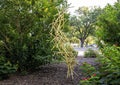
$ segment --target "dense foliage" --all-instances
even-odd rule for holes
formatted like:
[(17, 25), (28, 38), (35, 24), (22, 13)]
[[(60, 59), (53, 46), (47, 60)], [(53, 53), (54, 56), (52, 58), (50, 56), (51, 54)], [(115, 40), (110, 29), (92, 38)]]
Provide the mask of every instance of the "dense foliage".
[(5, 58), (6, 57), (0, 56), (0, 80), (3, 79), (4, 79), (8, 78), (8, 74), (15, 72), (17, 70), (17, 66), (16, 65), (12, 65), (9, 60), (8, 62)]
[[(98, 60), (99, 64), (97, 70), (94, 70), (95, 76), (92, 76), (81, 81), (80, 83), (83, 85), (120, 85), (120, 55), (120, 34), (119, 36), (120, 31), (119, 27), (120, 25), (119, 21), (120, 13), (120, 3), (118, 2), (113, 5), (115, 6), (107, 5), (104, 9), (104, 13), (99, 16), (98, 20), (97, 24), (98, 22), (97, 37), (99, 42), (97, 43), (99, 44), (101, 48), (100, 47), (102, 54), (102, 55), (98, 57)], [(86, 70), (88, 69), (86, 66)]]
[[(104, 41), (104, 43), (106, 43), (112, 45), (120, 45), (120, 27), (119, 29), (120, 25), (120, 4), (118, 3), (117, 3), (113, 6), (109, 5), (104, 8), (104, 11), (98, 19), (97, 23), (99, 27), (97, 33), (97, 35), (98, 39)], [(100, 45), (100, 41), (98, 41), (99, 43)]]
[[(14, 67), (15, 64), (17, 67), (17, 71), (19, 71), (21, 72), (33, 70), (39, 67), (40, 65), (45, 64), (52, 62), (53, 59), (56, 59), (54, 55), (54, 53), (52, 49), (54, 45), (54, 43), (50, 41), (53, 40), (53, 37), (51, 37), (50, 32), (52, 27), (51, 24), (56, 16), (57, 12), (58, 14), (58, 9), (60, 9), (63, 3), (65, 6), (65, 4), (64, 0), (53, 1), (53, 0), (10, 0), (0, 0), (0, 59), (2, 59), (1, 55), (2, 56), (3, 56), (5, 60), (5, 62), (0, 61), (6, 70), (3, 71), (8, 71), (8, 72), (5, 73), (10, 73), (9, 71), (11, 71), (12, 67)], [(8, 67), (11, 68), (11, 69), (8, 69)]]
[(85, 78), (80, 81), (80, 85), (118, 85), (120, 84), (119, 80), (120, 82), (120, 61), (119, 63), (120, 57), (119, 58), (120, 54), (120, 50), (119, 52), (120, 48), (119, 47), (111, 46), (107, 47), (109, 46), (105, 47), (102, 49), (102, 53), (104, 53), (100, 56), (96, 58), (99, 58), (97, 59), (99, 63), (97, 69), (94, 68), (96, 67), (91, 66), (88, 64), (83, 64), (82, 69), (84, 70)]
[(119, 19), (120, 15), (120, 3), (118, 2), (113, 5), (114, 6), (109, 5), (104, 8), (104, 13), (100, 16), (98, 20), (98, 24), (99, 28), (98, 27), (97, 35), (98, 39), (99, 39), (104, 42), (102, 43), (98, 43), (100, 44), (102, 48), (101, 49), (103, 56), (99, 59), (101, 63), (100, 65), (100, 69), (99, 70), (100, 76), (99, 81), (100, 79), (101, 83), (108, 85), (118, 85), (120, 84), (119, 80), (120, 82), (120, 61), (119, 63), (120, 57), (120, 34), (119, 36), (120, 32), (120, 27), (119, 29), (120, 23), (119, 24), (120, 17)]

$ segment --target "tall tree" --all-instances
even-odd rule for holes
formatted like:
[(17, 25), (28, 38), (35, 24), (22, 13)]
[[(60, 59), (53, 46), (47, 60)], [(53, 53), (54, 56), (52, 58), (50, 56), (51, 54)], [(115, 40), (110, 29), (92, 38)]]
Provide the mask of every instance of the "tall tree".
[(78, 16), (75, 16), (71, 17), (70, 21), (72, 22), (70, 22), (71, 26), (73, 26), (75, 29), (76, 34), (75, 32), (75, 34), (77, 38), (79, 38), (81, 45), (81, 47), (83, 47), (86, 39), (90, 34), (92, 34), (95, 29), (95, 22), (97, 18), (97, 16), (101, 13), (101, 9), (100, 8), (96, 8), (92, 9), (93, 8), (90, 9), (86, 7), (80, 7), (77, 11), (76, 9), (76, 14), (77, 12)]

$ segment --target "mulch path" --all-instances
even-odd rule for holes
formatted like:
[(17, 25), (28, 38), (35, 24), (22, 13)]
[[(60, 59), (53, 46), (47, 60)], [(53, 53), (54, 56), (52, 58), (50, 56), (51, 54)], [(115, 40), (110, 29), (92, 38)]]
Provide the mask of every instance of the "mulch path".
[(90, 64), (94, 65), (96, 64), (95, 59), (96, 58), (84, 58), (78, 57), (77, 60), (77, 62), (80, 64), (76, 66), (74, 70), (75, 72), (74, 79), (70, 78), (67, 78), (67, 65), (66, 67), (65, 63), (54, 64), (50, 64), (48, 65), (42, 66), (35, 72), (24, 76), (16, 75), (11, 76), (10, 78), (6, 80), (0, 81), (0, 85), (78, 85), (78, 84), (80, 80), (83, 76), (80, 67), (79, 69), (80, 65), (82, 65), (83, 62), (88, 62)]

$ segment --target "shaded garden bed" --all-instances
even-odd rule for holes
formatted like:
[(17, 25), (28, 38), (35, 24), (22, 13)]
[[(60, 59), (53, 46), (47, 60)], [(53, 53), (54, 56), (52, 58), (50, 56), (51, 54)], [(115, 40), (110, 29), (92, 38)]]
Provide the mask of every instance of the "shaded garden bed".
[(70, 78), (67, 78), (66, 73), (67, 75), (67, 66), (63, 63), (55, 64), (51, 64), (43, 66), (40, 67), (36, 72), (23, 76), (17, 75), (19, 74), (13, 75), (8, 79), (6, 80), (0, 81), (0, 85), (77, 85), (79, 83), (80, 79), (82, 79), (83, 76), (80, 67), (79, 69), (80, 65), (82, 65), (83, 62), (87, 62), (93, 65), (95, 65), (95, 61), (94, 63), (95, 59), (93, 58), (82, 58), (78, 57), (78, 59), (77, 59), (79, 63), (80, 64), (76, 66), (74, 71), (75, 71), (74, 79)]

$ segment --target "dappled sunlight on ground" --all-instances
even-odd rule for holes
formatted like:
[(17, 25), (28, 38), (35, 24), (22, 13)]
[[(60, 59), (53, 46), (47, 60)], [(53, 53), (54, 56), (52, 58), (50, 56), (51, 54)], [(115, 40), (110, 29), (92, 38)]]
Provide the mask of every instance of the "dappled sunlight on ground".
[(84, 51), (78, 51), (78, 56), (84, 56)]
[(82, 48), (78, 47), (74, 47), (74, 50), (78, 52), (78, 55), (76, 56), (82, 56), (80, 57), (84, 56), (85, 51), (87, 51), (89, 49), (96, 50), (94, 51), (99, 51), (99, 49), (95, 47), (86, 47)]

